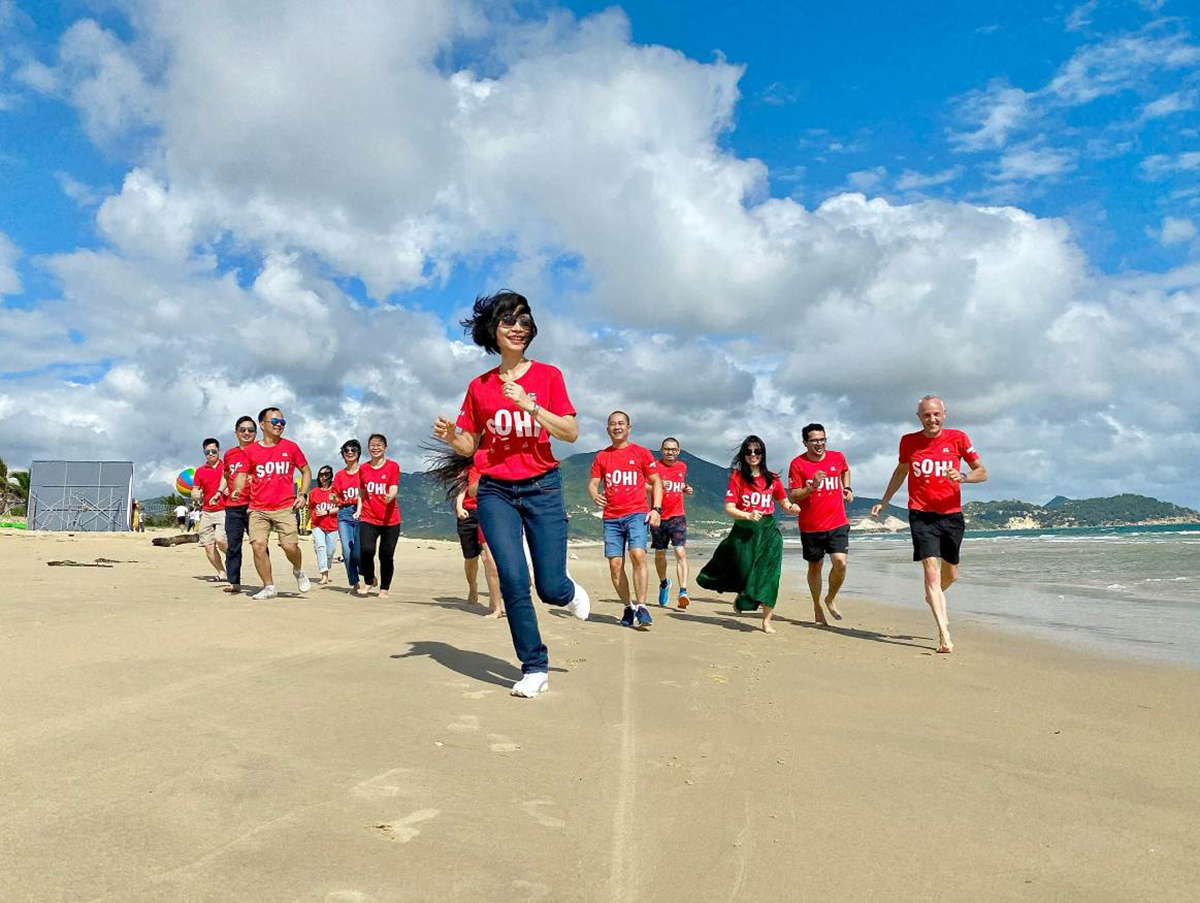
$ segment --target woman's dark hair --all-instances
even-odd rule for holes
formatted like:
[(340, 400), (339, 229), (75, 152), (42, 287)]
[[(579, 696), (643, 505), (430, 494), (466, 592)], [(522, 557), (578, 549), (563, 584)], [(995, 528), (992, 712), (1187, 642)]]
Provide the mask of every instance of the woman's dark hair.
[(771, 472), (767, 465), (767, 450), (764, 442), (757, 436), (752, 434), (746, 437), (742, 442), (737, 453), (731, 463), (731, 469), (740, 473), (744, 481), (748, 484), (753, 484), (754, 477), (745, 458), (746, 449), (751, 445), (757, 445), (763, 450), (760, 459), (760, 474), (765, 478), (765, 489), (769, 490), (773, 484), (776, 475)]
[(463, 456), (442, 444), (423, 444), (419, 446), (424, 453), (427, 466), (426, 475), (445, 489), (446, 500), (452, 501), (467, 488), (468, 474), (474, 456)]
[(325, 465), (320, 468), (317, 475), (318, 483), (319, 485), (323, 476), (329, 475), (328, 476), (331, 482), (333, 478), (333, 470), (331, 466)]
[(376, 439), (381, 440), (386, 449), (388, 445), (387, 437), (380, 433), (372, 433), (368, 439), (368, 447), (370, 443)]
[(348, 449), (354, 450), (361, 458), (361, 445), (358, 440), (352, 438), (343, 443), (340, 450), (343, 454)]
[(488, 296), (479, 296), (475, 299), (472, 316), (460, 321), (465, 333), (471, 336), (474, 343), (492, 354), (500, 353), (496, 340), (496, 331), (503, 317), (523, 313), (530, 317), (531, 325), (526, 343), (527, 347), (539, 333), (528, 300), (523, 296), (506, 288)]

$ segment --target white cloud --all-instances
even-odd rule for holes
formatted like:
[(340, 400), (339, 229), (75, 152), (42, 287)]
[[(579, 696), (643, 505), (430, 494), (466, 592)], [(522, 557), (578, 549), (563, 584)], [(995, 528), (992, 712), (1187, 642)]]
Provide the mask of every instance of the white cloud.
[[(227, 437), (235, 417), (269, 402), (284, 406), (295, 436), (319, 457), (330, 457), (342, 437), (382, 427), (407, 470), (435, 412), (455, 410), (468, 378), (487, 365), (482, 355), (448, 338), (448, 322), (407, 306), (405, 292), (462, 263), (501, 258), (487, 281), (528, 290), (543, 330), (533, 353), (562, 365), (583, 420), (581, 450), (601, 444), (603, 412), (630, 408), (643, 440), (675, 432), (696, 452), (720, 461), (746, 431), (763, 434), (781, 466), (808, 418), (831, 423), (859, 470), (860, 491), (882, 490), (899, 431), (915, 428), (914, 399), (931, 389), (951, 396), (952, 417), (986, 451), (994, 495), (1090, 494), (1086, 487), (1138, 463), (1097, 412), (1152, 433), (1171, 427), (1152, 460), (1188, 461), (1200, 451), (1190, 404), (1200, 386), (1195, 357), (1198, 278), (1180, 273), (1172, 285), (1097, 281), (1065, 224), (1016, 209), (925, 201), (902, 205), (852, 191), (811, 208), (766, 194), (766, 166), (730, 153), (721, 137), (734, 123), (742, 69), (721, 59), (703, 65), (669, 48), (635, 45), (623, 15), (614, 10), (578, 22), (562, 13), (534, 22), (494, 21), (469, 3), (380, 3), (348, 23), (339, 3), (140, 4), (131, 43), (78, 25), (93, 52), (87, 63), (54, 70), (98, 142), (140, 133), (123, 186), (96, 211), (104, 247), (52, 255), (43, 262), (64, 288), (61, 302), (34, 311), (22, 328), (39, 337), (35, 348), (0, 330), (0, 355), (37, 374), (0, 386), (0, 432), (14, 461), (54, 447), (60, 454), (126, 454), (163, 480), (194, 459), (198, 440), (211, 431)], [(1003, 169), (1013, 179), (1060, 173), (1071, 164), (1051, 148), (1017, 146)], [(1168, 473), (1148, 468), (1121, 487), (1181, 497)], [(94, 383), (66, 388), (53, 364), (67, 360), (92, 369)], [(363, 305), (337, 288), (338, 276), (361, 278), (382, 305)], [(229, 246), (253, 262), (242, 278), (221, 268), (218, 251)], [(549, 271), (565, 256), (578, 262), (578, 280), (565, 291)], [(1031, 435), (1041, 461), (1080, 461), (1069, 471), (1029, 468)], [(863, 188), (884, 185), (888, 171), (880, 166), (855, 175)], [(472, 47), (472, 67), (443, 65), (464, 40)], [(908, 180), (953, 179), (949, 170)]]
[(1142, 161), (1141, 168), (1149, 179), (1162, 179), (1176, 173), (1200, 170), (1200, 152), (1191, 151), (1175, 155), (1157, 154), (1149, 156)]
[(901, 191), (919, 190), (946, 184), (959, 178), (964, 173), (964, 166), (956, 165), (937, 172), (927, 174), (905, 169), (896, 182), (896, 188)]
[(1176, 91), (1163, 96), (1149, 103), (1143, 108), (1142, 119), (1147, 120), (1156, 119), (1195, 109), (1197, 98), (1196, 91)]
[(22, 290), (22, 282), (16, 268), (16, 262), (21, 256), (18, 248), (4, 233), (0, 232), (0, 299), (5, 295), (19, 294)]
[(1075, 168), (1076, 164), (1076, 156), (1074, 151), (1061, 148), (1040, 147), (1033, 144), (1023, 144), (1012, 148), (1002, 154), (995, 169), (989, 176), (994, 180), (1000, 182), (1027, 181), (1059, 176)]
[(1073, 105), (1088, 103), (1098, 98), (1130, 89), (1144, 82), (1153, 71), (1196, 67), (1200, 62), (1200, 48), (1188, 42), (1184, 34), (1156, 36), (1150, 33), (1133, 35), (1124, 35), (1082, 48), (1062, 67), (1047, 86), (1046, 91), (1062, 103)]
[(974, 130), (952, 133), (951, 140), (960, 150), (973, 151), (1004, 146), (1011, 132), (1023, 126), (1030, 116), (1031, 96), (1021, 89), (1010, 86), (1006, 81), (997, 79), (990, 83), (986, 89), (971, 92), (961, 99), (959, 106), (959, 116), (972, 125)]
[(1077, 31), (1087, 28), (1091, 23), (1092, 17), (1098, 5), (1097, 0), (1087, 0), (1089, 1), (1073, 9), (1066, 19), (1065, 24), (1066, 29), (1070, 31)]
[(1193, 239), (1197, 233), (1196, 225), (1192, 220), (1185, 217), (1168, 216), (1163, 218), (1160, 229), (1156, 232), (1151, 230), (1151, 236), (1156, 238), (1164, 245), (1169, 246), (1187, 242)]
[(846, 180), (849, 190), (867, 193), (876, 192), (884, 183), (889, 175), (885, 166), (879, 166), (869, 169), (855, 171), (848, 174)]

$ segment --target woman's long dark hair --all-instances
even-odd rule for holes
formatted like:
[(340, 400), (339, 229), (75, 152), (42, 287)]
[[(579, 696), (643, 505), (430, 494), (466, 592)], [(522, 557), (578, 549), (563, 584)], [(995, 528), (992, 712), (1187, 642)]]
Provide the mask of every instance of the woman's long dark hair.
[(319, 468), (317, 476), (318, 486), (321, 486), (321, 477), (328, 475), (331, 485), (334, 476), (332, 466), (326, 465)]
[(538, 332), (528, 300), (523, 296), (506, 288), (488, 296), (478, 296), (474, 302), (472, 316), (459, 321), (465, 333), (471, 336), (475, 344), (484, 348), (489, 354), (499, 354), (499, 348), (496, 341), (496, 331), (502, 318), (507, 315), (526, 314), (530, 317), (531, 325), (525, 347), (532, 343)]
[(747, 447), (756, 443), (762, 450), (759, 467), (760, 473), (765, 479), (765, 489), (770, 490), (776, 476), (767, 466), (767, 451), (765, 443), (757, 436), (752, 434), (746, 437), (742, 442), (737, 453), (731, 463), (731, 469), (740, 473), (743, 479), (748, 485), (752, 485), (755, 479), (745, 459), (745, 454)]
[(473, 461), (473, 456), (462, 456), (447, 446), (422, 443), (419, 447), (425, 452), (425, 459), (427, 466), (426, 475), (445, 490), (446, 499), (451, 502), (461, 493), (467, 489), (469, 470)]

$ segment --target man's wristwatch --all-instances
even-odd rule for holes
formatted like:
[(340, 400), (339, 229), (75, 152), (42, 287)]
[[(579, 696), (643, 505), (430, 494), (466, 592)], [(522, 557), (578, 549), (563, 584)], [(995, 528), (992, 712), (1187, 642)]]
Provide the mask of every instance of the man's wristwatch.
[(540, 405), (535, 402), (531, 411), (530, 410), (531, 417), (536, 417), (536, 415), (540, 409)]
[(663, 510), (661, 506), (654, 506), (651, 510), (655, 512), (661, 514)]

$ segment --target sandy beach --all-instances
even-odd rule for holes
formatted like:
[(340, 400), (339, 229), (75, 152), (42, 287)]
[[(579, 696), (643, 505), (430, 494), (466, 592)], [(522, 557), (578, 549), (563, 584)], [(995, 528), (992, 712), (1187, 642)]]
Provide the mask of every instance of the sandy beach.
[[(152, 548), (149, 536), (0, 533), (0, 901), (391, 901), (1192, 900), (1200, 880), (1200, 718), (1200, 672), (1182, 667), (1107, 659), (954, 618), (955, 655), (935, 656), (929, 611), (848, 601), (839, 629), (814, 629), (801, 585), (785, 585), (772, 637), (717, 597), (699, 594), (686, 614), (657, 610), (649, 634), (622, 629), (599, 549), (577, 548), (570, 566), (596, 599), (588, 624), (542, 605), (538, 613), (551, 654), (551, 692), (534, 701), (510, 699), (506, 688), (518, 676), (507, 628), (465, 603), (459, 549), (445, 542), (402, 540), (392, 599), (355, 599), (340, 586), (298, 595), (276, 550), (281, 598), (264, 604), (220, 593), (197, 546)], [(110, 568), (47, 567), (49, 559), (119, 560)]]

